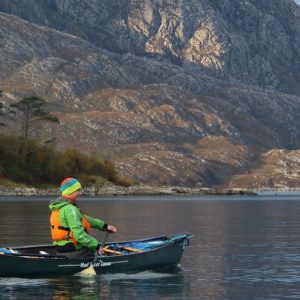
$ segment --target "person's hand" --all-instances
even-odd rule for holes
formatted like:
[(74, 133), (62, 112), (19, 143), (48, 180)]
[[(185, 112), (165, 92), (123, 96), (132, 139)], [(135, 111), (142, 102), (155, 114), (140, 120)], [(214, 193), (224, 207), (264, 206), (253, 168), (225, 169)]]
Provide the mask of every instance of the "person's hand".
[(102, 255), (103, 250), (102, 247), (100, 247), (97, 252), (99, 254), (97, 255)]
[(117, 232), (117, 228), (111, 225), (107, 225), (107, 231), (109, 231), (111, 233), (116, 233)]

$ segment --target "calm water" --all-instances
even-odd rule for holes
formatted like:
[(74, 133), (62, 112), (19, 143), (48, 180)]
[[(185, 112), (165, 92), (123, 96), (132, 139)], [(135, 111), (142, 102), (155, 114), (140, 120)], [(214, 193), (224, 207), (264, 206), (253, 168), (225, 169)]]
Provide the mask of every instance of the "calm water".
[[(147, 272), (131, 275), (121, 274), (98, 276), (94, 278), (86, 279), (73, 276), (41, 279), (0, 278), (0, 299), (174, 299), (300, 299), (300, 196), (270, 196), (252, 197), (201, 197), (197, 196), (131, 197), (125, 197), (93, 199), (80, 199), (80, 206), (86, 213), (103, 219), (119, 228), (119, 232), (109, 239), (114, 240), (124, 240), (167, 234), (187, 232), (194, 234), (189, 247), (185, 251), (182, 261), (182, 271), (178, 273), (162, 274)], [(49, 199), (25, 198), (0, 198), (0, 216), (1, 222), (0, 245), (12, 246), (16, 245), (49, 243), (50, 239), (48, 222), (49, 218), (48, 203)], [(101, 240), (103, 234), (96, 231), (94, 235)]]

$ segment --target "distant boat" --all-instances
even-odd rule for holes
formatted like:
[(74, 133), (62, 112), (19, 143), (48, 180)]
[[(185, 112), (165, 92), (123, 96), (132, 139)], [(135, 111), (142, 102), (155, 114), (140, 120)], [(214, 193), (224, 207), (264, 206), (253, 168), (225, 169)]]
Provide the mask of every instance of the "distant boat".
[(82, 271), (92, 265), (97, 274), (131, 272), (138, 272), (148, 270), (169, 269), (178, 267), (185, 247), (189, 245), (189, 240), (192, 236), (184, 233), (179, 235), (167, 236), (167, 235), (139, 240), (128, 241), (120, 242), (106, 243), (103, 248), (103, 255), (84, 259), (69, 259), (62, 255), (57, 255), (53, 245), (41, 245), (23, 246), (11, 248), (0, 248), (0, 277), (33, 277), (74, 274)]

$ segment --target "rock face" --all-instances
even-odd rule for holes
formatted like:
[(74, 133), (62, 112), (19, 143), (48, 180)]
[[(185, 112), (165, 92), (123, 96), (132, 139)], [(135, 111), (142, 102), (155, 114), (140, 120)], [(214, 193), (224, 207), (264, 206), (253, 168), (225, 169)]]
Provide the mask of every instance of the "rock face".
[(2, 98), (4, 115), (0, 116), (9, 131), (15, 130), (17, 119), (8, 113), (8, 105), (25, 96), (34, 94), (46, 98), (51, 112), (57, 115), (61, 122), (60, 127), (38, 128), (31, 135), (54, 135), (58, 137), (58, 149), (73, 145), (86, 152), (100, 155), (114, 160), (121, 176), (129, 176), (146, 183), (159, 183), (195, 186), (214, 186), (228, 183), (233, 178), (230, 184), (243, 185), (234, 175), (263, 170), (256, 165), (273, 163), (260, 157), (272, 149), (284, 148), (281, 158), (297, 155), (300, 144), (300, 84), (300, 8), (291, 0), (240, 1), (214, 0), (187, 0), (173, 1), (145, 0), (133, 1), (83, 0), (79, 1), (69, 0), (1, 0), (0, 8), (0, 86), (4, 93)]
[(186, 69), (215, 75), (221, 78), (231, 79), (248, 84), (258, 85), (262, 87), (274, 87), (283, 91), (299, 94), (300, 88), (298, 83), (300, 74), (299, 68), (300, 42), (299, 36), (300, 28), (299, 20), (300, 8), (291, 0), (268, 0), (262, 1), (250, 0), (165, 0), (140, 0), (136, 1), (106, 0), (50, 0), (46, 1), (30, 0), (23, 1), (17, 0), (2, 0), (0, 6), (1, 11), (17, 15), (33, 23), (49, 27), (78, 36), (99, 47), (122, 54), (129, 53), (142, 56), (154, 57), (159, 60), (165, 60), (182, 66)]
[(230, 182), (230, 186), (238, 186), (244, 188), (256, 188), (269, 187), (279, 189), (284, 189), (288, 187), (293, 188), (299, 188), (300, 164), (300, 151), (290, 151), (274, 149), (269, 151), (262, 155), (261, 159), (263, 163), (258, 168), (253, 170), (247, 174), (239, 175), (234, 176)]

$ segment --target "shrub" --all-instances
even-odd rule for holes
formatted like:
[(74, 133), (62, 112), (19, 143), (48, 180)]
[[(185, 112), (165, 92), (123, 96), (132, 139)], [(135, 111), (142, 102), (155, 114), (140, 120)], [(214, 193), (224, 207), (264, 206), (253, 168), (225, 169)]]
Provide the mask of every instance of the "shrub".
[(41, 145), (34, 141), (30, 140), (26, 142), (27, 157), (25, 163), (22, 159), (22, 151), (24, 144), (23, 140), (14, 136), (0, 136), (0, 175), (8, 179), (32, 185), (52, 184), (56, 185), (66, 177), (76, 177), (82, 180), (83, 185), (97, 184), (102, 183), (108, 180), (117, 184), (121, 181), (120, 180), (112, 162), (95, 158), (84, 154), (75, 149), (67, 149), (62, 152), (58, 152), (51, 146)]

